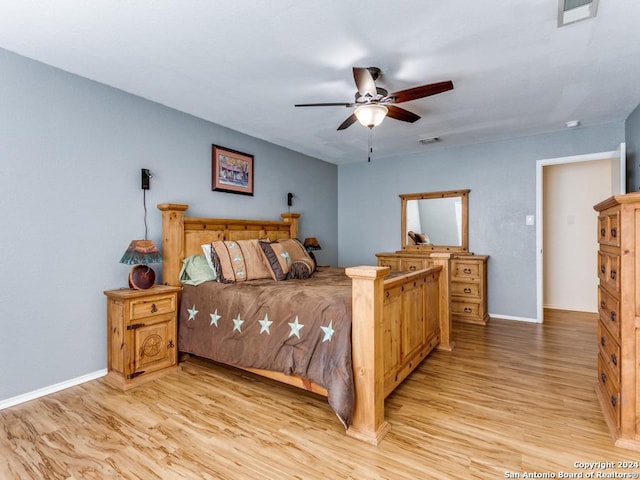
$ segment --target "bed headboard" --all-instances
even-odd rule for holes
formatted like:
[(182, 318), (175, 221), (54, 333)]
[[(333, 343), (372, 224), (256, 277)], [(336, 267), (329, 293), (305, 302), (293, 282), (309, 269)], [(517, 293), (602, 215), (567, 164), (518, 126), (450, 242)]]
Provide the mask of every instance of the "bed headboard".
[(164, 203), (156, 206), (162, 213), (162, 246), (163, 268), (163, 282), (169, 285), (180, 286), (179, 275), (182, 265), (182, 260), (188, 256), (202, 253), (201, 245), (217, 241), (255, 239), (263, 239), (267, 238), (272, 241), (298, 237), (298, 220), (301, 214), (295, 213), (283, 213), (281, 221), (184, 217), (189, 205)]

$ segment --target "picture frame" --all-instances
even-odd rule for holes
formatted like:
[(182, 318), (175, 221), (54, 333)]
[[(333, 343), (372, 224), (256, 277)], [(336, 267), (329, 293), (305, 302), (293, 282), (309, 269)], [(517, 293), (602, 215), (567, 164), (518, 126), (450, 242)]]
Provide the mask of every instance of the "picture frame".
[(254, 194), (254, 156), (234, 150), (213, 144), (212, 147), (212, 191), (218, 191), (253, 196)]

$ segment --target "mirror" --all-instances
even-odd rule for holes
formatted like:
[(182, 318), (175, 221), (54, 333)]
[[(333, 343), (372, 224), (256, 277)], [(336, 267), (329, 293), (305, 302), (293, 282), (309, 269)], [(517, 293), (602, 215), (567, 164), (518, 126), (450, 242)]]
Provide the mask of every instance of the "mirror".
[(409, 250), (448, 251), (463, 252), (468, 252), (468, 194), (471, 190), (456, 190), (452, 191), (431, 192), (408, 194), (401, 194), (401, 216), (402, 250)]

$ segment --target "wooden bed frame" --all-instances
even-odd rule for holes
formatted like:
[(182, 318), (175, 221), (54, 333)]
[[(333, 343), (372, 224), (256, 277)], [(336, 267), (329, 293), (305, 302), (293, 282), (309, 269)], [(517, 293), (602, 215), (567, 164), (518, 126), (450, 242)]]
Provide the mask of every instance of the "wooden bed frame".
[[(352, 424), (347, 430), (348, 435), (376, 445), (391, 427), (384, 419), (384, 400), (434, 348), (449, 350), (453, 348), (450, 338), (451, 327), (449, 253), (433, 254), (435, 267), (385, 279), (391, 270), (387, 267), (363, 266), (346, 268), (346, 273), (352, 280), (352, 359), (354, 374), (356, 404)], [(202, 253), (201, 245), (218, 240), (234, 240), (268, 238), (272, 241), (298, 237), (299, 214), (291, 213), (281, 214), (282, 221), (227, 219), (184, 217), (189, 205), (164, 203), (157, 206), (162, 213), (163, 282), (169, 285), (180, 286), (179, 277), (183, 257)], [(254, 373), (327, 396), (326, 389), (305, 379), (267, 370), (246, 369)]]

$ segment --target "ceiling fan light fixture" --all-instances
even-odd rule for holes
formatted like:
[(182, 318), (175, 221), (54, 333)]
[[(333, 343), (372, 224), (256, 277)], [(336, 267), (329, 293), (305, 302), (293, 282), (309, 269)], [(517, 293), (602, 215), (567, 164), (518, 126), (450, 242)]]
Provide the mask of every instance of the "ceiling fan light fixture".
[(387, 107), (377, 104), (368, 104), (357, 107), (354, 112), (360, 124), (366, 127), (372, 128), (381, 124), (388, 112)]

